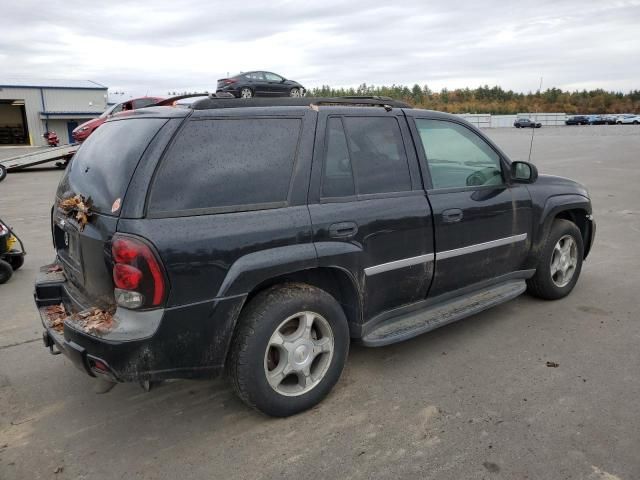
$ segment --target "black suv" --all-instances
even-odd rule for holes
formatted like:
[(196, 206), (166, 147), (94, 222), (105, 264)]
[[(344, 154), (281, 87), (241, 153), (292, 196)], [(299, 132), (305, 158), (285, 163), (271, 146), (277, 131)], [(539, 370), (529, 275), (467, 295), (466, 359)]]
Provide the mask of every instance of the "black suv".
[(387, 98), (326, 99), (202, 99), (188, 109), (153, 107), (112, 118), (82, 145), (60, 183), (51, 219), (57, 262), (43, 268), (35, 286), (35, 297), (45, 329), (43, 342), (54, 353), (62, 352), (87, 374), (114, 382), (213, 377), (225, 370), (238, 394), (247, 404), (271, 415), (285, 416), (310, 408), (328, 393), (340, 377), (352, 338), (372, 348), (405, 340), (529, 292), (546, 300), (564, 297), (574, 288), (596, 232), (587, 189), (566, 178), (540, 175), (529, 162), (513, 162), (483, 133), (455, 115), (416, 109)]

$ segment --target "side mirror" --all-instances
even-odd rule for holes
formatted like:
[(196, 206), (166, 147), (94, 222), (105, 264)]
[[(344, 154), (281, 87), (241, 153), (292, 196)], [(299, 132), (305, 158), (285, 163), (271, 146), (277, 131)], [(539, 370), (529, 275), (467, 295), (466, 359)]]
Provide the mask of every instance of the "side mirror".
[(534, 183), (538, 176), (538, 172), (536, 166), (528, 162), (520, 161), (515, 161), (511, 163), (511, 177), (512, 181), (519, 183)]

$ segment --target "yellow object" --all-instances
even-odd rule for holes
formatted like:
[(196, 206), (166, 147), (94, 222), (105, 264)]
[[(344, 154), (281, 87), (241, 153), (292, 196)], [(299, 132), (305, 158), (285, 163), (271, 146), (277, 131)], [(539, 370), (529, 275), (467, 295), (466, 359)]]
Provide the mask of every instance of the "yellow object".
[(17, 240), (14, 235), (10, 235), (7, 242), (7, 247), (9, 251), (12, 250), (17, 241)]

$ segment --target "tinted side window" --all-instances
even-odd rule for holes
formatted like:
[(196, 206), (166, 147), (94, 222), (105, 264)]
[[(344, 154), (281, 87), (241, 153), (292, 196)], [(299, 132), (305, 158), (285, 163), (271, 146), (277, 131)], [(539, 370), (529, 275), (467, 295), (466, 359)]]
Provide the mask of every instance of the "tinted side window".
[(153, 213), (209, 208), (219, 208), (283, 202), (287, 200), (301, 125), (301, 119), (271, 118), (256, 119), (237, 119), (193, 120), (186, 125), (162, 162), (153, 185), (149, 209)]
[(346, 138), (341, 118), (337, 117), (330, 117), (327, 123), (326, 140), (326, 151), (322, 187), (322, 196), (327, 197), (351, 196), (355, 194), (353, 175)]
[(416, 119), (416, 124), (426, 154), (428, 166), (432, 180), (433, 188), (448, 188), (489, 185), (498, 185), (503, 183), (499, 156), (484, 140), (471, 130), (463, 126), (452, 122), (436, 120)]
[(352, 165), (355, 176), (358, 194), (368, 194), (407, 191), (411, 190), (411, 182), (407, 158), (397, 118), (389, 117), (344, 117), (344, 121), (348, 139)]
[(260, 72), (252, 72), (245, 75), (245, 78), (249, 80), (255, 80), (260, 81), (264, 80), (263, 74)]
[(264, 75), (267, 80), (270, 81), (280, 82), (283, 81), (283, 78), (278, 75), (269, 72), (265, 72)]

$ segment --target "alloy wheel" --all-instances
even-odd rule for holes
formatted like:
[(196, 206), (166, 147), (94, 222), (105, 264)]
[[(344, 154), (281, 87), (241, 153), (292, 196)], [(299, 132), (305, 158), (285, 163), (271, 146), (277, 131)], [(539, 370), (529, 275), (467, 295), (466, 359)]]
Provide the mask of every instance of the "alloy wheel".
[(334, 339), (333, 332), (327, 320), (319, 314), (309, 311), (303, 311), (290, 316), (281, 323), (271, 336), (266, 349), (264, 360), (264, 371), (269, 384), (277, 393), (286, 396), (298, 396), (308, 392), (320, 383), (328, 371), (334, 352)]
[(564, 235), (559, 239), (554, 248), (551, 258), (551, 266), (550, 270), (553, 283), (558, 287), (562, 288), (570, 283), (575, 273), (578, 262), (578, 248), (574, 238), (570, 235)]

